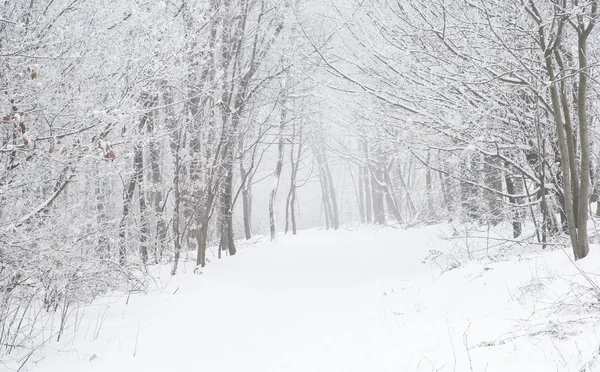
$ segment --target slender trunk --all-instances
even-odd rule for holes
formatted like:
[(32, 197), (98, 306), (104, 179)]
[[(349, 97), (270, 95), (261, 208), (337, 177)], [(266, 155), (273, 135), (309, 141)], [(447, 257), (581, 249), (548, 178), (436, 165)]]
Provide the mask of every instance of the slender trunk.
[(120, 242), (119, 253), (119, 262), (122, 266), (126, 264), (127, 246), (125, 239), (126, 233), (125, 229), (128, 215), (129, 215), (136, 183), (136, 178), (134, 173), (130, 179), (128, 186), (125, 190), (124, 195), (123, 211), (121, 219), (119, 226), (119, 238)]
[(205, 215), (197, 231), (197, 235), (196, 239), (198, 244), (197, 256), (196, 261), (196, 266), (205, 267), (206, 263), (206, 253), (208, 236), (208, 232), (209, 216)]
[[(576, 158), (577, 146), (575, 142), (575, 133), (573, 128), (571, 111), (566, 86), (564, 79), (560, 79), (558, 92), (560, 93), (560, 102), (562, 106), (562, 110), (564, 123), (564, 128), (566, 136), (566, 147), (569, 154), (569, 162), (571, 187), (574, 191), (572, 196), (573, 204), (573, 211), (575, 218), (575, 223), (578, 227), (578, 202), (579, 196), (577, 191), (580, 188), (578, 176), (578, 170), (576, 162)], [(561, 71), (566, 71), (561, 55), (560, 51), (556, 50), (554, 54), (558, 65)]]
[(545, 145), (546, 141), (544, 136), (542, 134), (542, 126), (538, 117), (536, 116), (535, 125), (536, 123), (537, 149), (537, 163), (535, 168), (539, 176), (540, 181), (539, 188), (538, 197), (541, 201), (540, 208), (542, 216), (542, 246), (545, 250), (547, 241), (548, 235), (553, 235), (557, 233), (559, 229), (556, 223), (555, 217), (551, 210), (550, 206), (548, 202), (546, 186), (546, 169), (545, 160), (546, 156)]
[[(107, 221), (106, 208), (106, 198), (107, 188), (109, 187), (108, 183), (101, 177), (98, 178), (95, 189), (96, 199), (97, 221), (100, 227), (105, 225)], [(109, 232), (106, 232), (103, 227), (98, 240), (98, 244), (99, 252), (100, 256), (106, 259), (109, 259), (111, 255), (110, 241), (108, 236)]]
[[(287, 234), (290, 222), (291, 222), (293, 235), (296, 235), (295, 205), (296, 195), (296, 180), (302, 153), (302, 134), (303, 126), (300, 126), (298, 137), (298, 150), (295, 158), (294, 155), (294, 143), (292, 143), (290, 153), (291, 174), (290, 179), (290, 187), (286, 201), (286, 216), (285, 233)], [(293, 128), (292, 141), (296, 141), (296, 128), (295, 121), (293, 121)]]
[(361, 223), (363, 223), (367, 222), (366, 220), (365, 205), (365, 195), (363, 179), (364, 179), (363, 168), (360, 164), (358, 167), (359, 174), (358, 177), (358, 203), (360, 219)]
[(291, 206), (290, 214), (291, 216), (292, 234), (295, 235), (297, 234), (297, 226), (295, 214), (296, 191), (296, 190), (295, 186), (292, 192), (290, 204)]
[(552, 59), (552, 52), (549, 50), (545, 50), (545, 66), (547, 75), (550, 82), (550, 94), (557, 137), (558, 146), (561, 159), (562, 175), (565, 212), (567, 220), (567, 225), (575, 258), (579, 259), (579, 249), (578, 236), (573, 206), (573, 193), (571, 181), (571, 174), (569, 165), (571, 160), (570, 158), (571, 154), (567, 146), (567, 142), (565, 130), (562, 116), (561, 115), (561, 108), (557, 86), (556, 76)]
[(242, 209), (244, 229), (245, 238), (248, 240), (252, 238), (251, 223), (251, 213), (250, 186), (248, 178), (248, 174), (245, 168), (244, 163), (244, 157), (240, 155), (240, 174), (242, 181), (241, 189), (242, 197)]
[[(483, 155), (484, 168), (484, 181), (486, 186), (492, 190), (502, 192), (502, 187), (501, 164), (499, 158), (487, 155)], [(496, 192), (484, 190), (484, 196), (487, 203), (488, 216), (487, 217), (490, 223), (495, 226), (502, 222), (503, 202)]]
[(397, 223), (403, 223), (403, 219), (399, 208), (399, 204), (396, 200), (393, 186), (391, 177), (389, 173), (389, 167), (386, 167), (382, 162), (382, 173), (384, 177), (386, 197), (387, 204), (389, 209), (396, 220)]
[[(460, 192), (462, 212), (464, 216), (467, 220), (473, 220), (479, 218), (478, 207), (479, 198), (478, 195), (478, 191), (472, 183), (462, 180), (460, 183)], [(477, 172), (473, 168), (474, 165), (473, 156), (462, 158), (461, 160), (461, 174), (463, 174), (464, 179), (473, 182), (477, 182), (473, 174)]]
[(207, 175), (205, 190), (206, 194), (202, 208), (198, 214), (198, 227), (194, 234), (197, 242), (198, 250), (197, 248), (196, 266), (204, 267), (206, 264), (206, 254), (208, 235), (208, 228), (217, 192), (220, 185), (220, 180), (217, 173), (217, 167), (223, 156), (220, 154), (223, 152), (228, 152), (227, 148), (223, 149), (223, 147), (227, 147), (225, 140), (226, 135), (223, 131), (217, 146), (214, 152), (212, 162)]
[(371, 181), (371, 194), (374, 216), (374, 221), (378, 224), (385, 224), (384, 199), (384, 195), (385, 193), (381, 185), (382, 178), (381, 165), (378, 160), (373, 166), (369, 150), (369, 146), (365, 142), (363, 146), (369, 174)]
[(370, 181), (368, 169), (366, 164), (361, 166), (362, 181), (364, 185), (365, 207), (365, 216), (367, 224), (373, 222), (373, 216), (372, 195)]
[[(432, 176), (432, 172), (431, 167), (428, 166), (426, 172), (426, 188), (427, 210), (428, 218), (433, 219), (435, 214), (434, 207), (433, 197)], [(427, 164), (429, 165), (431, 161), (431, 153), (432, 152), (428, 151), (427, 156)]]
[(221, 206), (220, 214), (221, 218), (220, 225), (220, 241), (219, 258), (221, 251), (226, 251), (231, 255), (235, 255), (236, 249), (233, 234), (233, 218), (232, 211), (233, 207), (232, 202), (233, 174), (233, 167), (230, 161), (228, 161), (226, 167), (226, 173), (224, 181), (223, 180), (220, 196), (220, 208)]
[(319, 171), (319, 177), (321, 184), (322, 198), (325, 210), (326, 228), (332, 227), (335, 229), (339, 229), (339, 223), (336, 198), (330, 170), (325, 155), (324, 145), (315, 144), (314, 149), (314, 153), (317, 163)]
[[(444, 172), (440, 172), (440, 184), (442, 191), (444, 203), (444, 206), (450, 216), (450, 219), (452, 219), (454, 211), (455, 203), (455, 197), (452, 177), (448, 176)], [(450, 173), (450, 167), (446, 158), (441, 157), (438, 152), (438, 157), (443, 167), (443, 171)]]
[[(167, 232), (167, 225), (164, 216), (164, 212), (162, 176), (160, 164), (161, 157), (161, 149), (154, 137), (149, 144), (149, 156), (151, 168), (151, 173), (152, 189), (150, 196), (156, 220), (156, 238), (154, 252), (155, 263), (159, 262), (162, 255), (162, 251), (165, 243)], [(150, 135), (154, 135), (155, 129), (155, 124), (158, 118), (158, 114), (157, 110), (153, 110), (151, 117), (147, 124), (147, 131)], [(157, 98), (153, 98), (153, 106), (156, 106)]]
[(384, 203), (384, 193), (381, 188), (377, 180), (376, 175), (372, 174), (371, 177), (372, 189), (373, 195), (372, 195), (374, 211), (374, 218), (376, 223), (380, 224), (384, 224), (386, 223), (383, 201)]
[(286, 102), (286, 98), (285, 95), (282, 101), (282, 105), (278, 139), (278, 150), (277, 161), (273, 177), (273, 186), (270, 193), (269, 202), (269, 212), (270, 234), (271, 240), (276, 239), (276, 219), (275, 215), (276, 201), (283, 165), (284, 155), (284, 131), (287, 119), (287, 110), (285, 106)]
[(331, 171), (325, 155), (324, 153), (324, 159), (325, 169), (327, 181), (329, 188), (329, 196), (331, 199), (332, 221), (332, 225), (335, 230), (339, 229), (340, 225), (338, 207), (336, 193)]
[(326, 183), (327, 183), (325, 175), (320, 170), (319, 174), (319, 178), (321, 187), (322, 196), (322, 200), (326, 225), (326, 229), (330, 229), (330, 226), (331, 206), (330, 206), (328, 194), (328, 189)]
[[(511, 205), (513, 222), (512, 221), (513, 231), (513, 237), (516, 238), (520, 236), (522, 232), (522, 227), (519, 215), (518, 199), (513, 196), (509, 197), (509, 201)], [(515, 184), (513, 175), (509, 174), (506, 174), (505, 177), (506, 188), (509, 195), (516, 195), (517, 189)]]
[[(587, 51), (587, 36), (591, 30), (593, 23), (591, 23), (586, 30), (580, 32), (578, 39), (579, 79), (578, 100), (577, 104), (579, 124), (581, 155), (581, 169), (580, 174), (581, 180), (578, 195), (579, 206), (577, 211), (579, 215), (577, 219), (579, 223), (578, 228), (578, 251), (575, 257), (579, 259), (586, 257), (589, 251), (587, 228), (589, 201), (590, 175), (590, 143), (587, 113), (587, 76), (588, 72)], [(589, 22), (595, 22), (594, 18)]]
[[(144, 157), (142, 144), (138, 142), (134, 146), (134, 172), (138, 189), (138, 194), (140, 213), (140, 251), (143, 263), (146, 264), (148, 260), (148, 247), (147, 242), (149, 234), (149, 226), (147, 212), (147, 207), (145, 191), (144, 168)], [(139, 123), (139, 134), (143, 133), (148, 130), (152, 130), (151, 115), (150, 109), (154, 103), (154, 98), (148, 94), (142, 94), (143, 106), (147, 110), (142, 116)]]
[(138, 193), (140, 212), (140, 251), (143, 263), (146, 264), (148, 260), (148, 251), (147, 240), (149, 231), (147, 217), (147, 208), (145, 196), (143, 173), (144, 166), (143, 161), (143, 153), (141, 145), (136, 145), (134, 151), (134, 169), (136, 177), (136, 181), (138, 188)]
[(180, 215), (181, 195), (180, 190), (179, 169), (181, 165), (180, 157), (178, 149), (175, 152), (175, 172), (173, 181), (174, 187), (174, 200), (173, 223), (174, 256), (174, 260), (171, 275), (175, 275), (177, 271), (179, 259), (180, 259), (181, 246), (180, 225)]
[(174, 259), (173, 266), (171, 270), (171, 276), (177, 273), (181, 250), (181, 229), (180, 224), (181, 202), (181, 192), (180, 177), (182, 164), (181, 163), (180, 149), (181, 147), (181, 131), (175, 118), (175, 114), (173, 106), (173, 96), (171, 91), (167, 87), (167, 91), (164, 96), (164, 101), (166, 105), (165, 112), (165, 125), (171, 133), (170, 142), (170, 147), (174, 162), (173, 188), (174, 192), (174, 201), (173, 222), (172, 226), (174, 246)]
[(219, 186), (213, 184), (212, 176), (209, 179), (210, 182), (207, 186), (205, 203), (203, 212), (201, 216), (199, 216), (199, 225), (195, 237), (197, 242), (198, 250), (197, 248), (196, 266), (205, 267), (206, 263), (206, 253), (208, 237), (208, 230), (210, 219), (214, 205), (215, 193), (215, 188)]
[(410, 215), (413, 216), (416, 214), (416, 208), (413, 201), (410, 190), (406, 182), (405, 182), (403, 174), (400, 166), (399, 164), (397, 168), (396, 166), (398, 178), (400, 182), (401, 187), (405, 190), (408, 209)]

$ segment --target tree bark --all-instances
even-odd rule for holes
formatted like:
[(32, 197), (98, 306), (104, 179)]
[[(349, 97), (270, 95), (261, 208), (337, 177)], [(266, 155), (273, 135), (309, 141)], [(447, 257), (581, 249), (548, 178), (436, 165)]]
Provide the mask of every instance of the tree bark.
[[(580, 259), (586, 257), (589, 252), (589, 248), (587, 228), (589, 201), (590, 175), (590, 143), (587, 113), (587, 91), (588, 85), (587, 80), (589, 71), (587, 57), (587, 39), (597, 18), (592, 17), (589, 25), (585, 27), (581, 24), (578, 39), (579, 77), (578, 101), (577, 104), (579, 124), (580, 143), (581, 151), (581, 169), (580, 174), (581, 180), (578, 198), (579, 205), (577, 211), (579, 214), (578, 219), (578, 251), (575, 257)], [(592, 5), (597, 8), (598, 4), (595, 0)]]
[(273, 176), (273, 186), (270, 193), (269, 200), (269, 215), (270, 235), (271, 241), (275, 240), (277, 231), (276, 230), (276, 215), (275, 217), (276, 200), (283, 166), (284, 154), (284, 131), (287, 120), (286, 95), (285, 91), (281, 106), (281, 114), (278, 137), (277, 158), (275, 170)]
[(369, 223), (373, 222), (373, 217), (372, 194), (368, 167), (366, 164), (361, 166), (361, 176), (364, 187), (365, 207), (365, 214), (366, 222)]
[(296, 188), (296, 180), (302, 154), (303, 136), (302, 137), (303, 125), (300, 126), (297, 140), (298, 146), (296, 157), (294, 157), (294, 141), (296, 141), (296, 123), (295, 119), (292, 123), (293, 127), (292, 142), (290, 153), (291, 174), (290, 177), (290, 187), (286, 201), (286, 216), (285, 233), (287, 234), (290, 222), (291, 222), (292, 234), (296, 236), (297, 230), (295, 214)]
[[(513, 238), (519, 237), (522, 233), (522, 227), (520, 219), (519, 206), (518, 208), (519, 201), (515, 196), (509, 197), (509, 201), (511, 205), (512, 215), (513, 220), (512, 224), (513, 228)], [(515, 184), (514, 176), (506, 173), (505, 178), (506, 187), (508, 195), (516, 195), (517, 191), (517, 188)]]

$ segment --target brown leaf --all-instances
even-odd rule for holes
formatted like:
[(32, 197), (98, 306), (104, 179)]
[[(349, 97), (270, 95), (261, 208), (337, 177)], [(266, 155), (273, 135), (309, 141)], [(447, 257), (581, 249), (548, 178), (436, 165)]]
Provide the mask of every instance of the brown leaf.
[(107, 159), (111, 159), (109, 160), (114, 161), (115, 158), (116, 160), (116, 153), (115, 155), (114, 151), (111, 150), (105, 154), (105, 158)]

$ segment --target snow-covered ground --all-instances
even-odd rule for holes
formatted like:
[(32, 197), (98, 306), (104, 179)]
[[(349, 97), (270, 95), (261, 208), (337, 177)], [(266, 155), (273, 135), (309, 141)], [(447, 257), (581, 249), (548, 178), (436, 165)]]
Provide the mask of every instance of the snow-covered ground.
[[(594, 368), (593, 363), (598, 356), (600, 307), (590, 284), (562, 250), (544, 251), (527, 247), (489, 247), (490, 242), (468, 247), (457, 231), (453, 233), (448, 225), (415, 228), (362, 228), (355, 231), (301, 231), (298, 236), (280, 236), (275, 243), (265, 241), (243, 245), (236, 256), (213, 261), (199, 274), (194, 274), (192, 263), (185, 264), (180, 275), (170, 278), (167, 266), (155, 274), (154, 289), (147, 294), (114, 295), (101, 299), (71, 317), (73, 324), (58, 343), (54, 339), (28, 359), (27, 370), (37, 372), (236, 371), (252, 372), (323, 371), (454, 371), (497, 372), (600, 371), (600, 363)], [(600, 270), (600, 258), (595, 245), (589, 257), (578, 264), (594, 282)], [(19, 363), (15, 360), (0, 367), (17, 370)]]

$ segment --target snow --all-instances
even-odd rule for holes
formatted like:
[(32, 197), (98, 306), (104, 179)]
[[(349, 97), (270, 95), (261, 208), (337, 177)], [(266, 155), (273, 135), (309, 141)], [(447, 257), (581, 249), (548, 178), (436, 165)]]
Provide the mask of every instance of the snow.
[[(464, 260), (448, 226), (430, 226), (408, 229), (367, 227), (352, 231), (301, 231), (298, 236), (279, 236), (273, 244), (265, 238), (253, 244), (242, 244), (237, 255), (209, 263), (200, 274), (193, 274), (193, 262), (186, 262), (180, 275), (170, 278), (168, 267), (159, 268), (152, 284), (159, 288), (146, 294), (112, 295), (94, 302), (57, 343), (53, 340), (32, 356), (27, 370), (35, 372), (104, 371), (118, 372), (147, 371), (324, 371), (480, 371), (495, 372), (578, 371), (588, 363), (587, 372), (600, 371), (600, 365), (592, 366), (598, 360), (598, 301), (585, 278), (562, 250), (546, 251), (530, 247), (475, 255), (472, 260)], [(593, 245), (591, 255), (579, 265), (587, 272), (599, 272), (600, 264), (597, 247)], [(5, 367), (16, 370), (18, 363), (9, 364)], [(431, 260), (430, 250), (436, 250), (436, 258)]]

